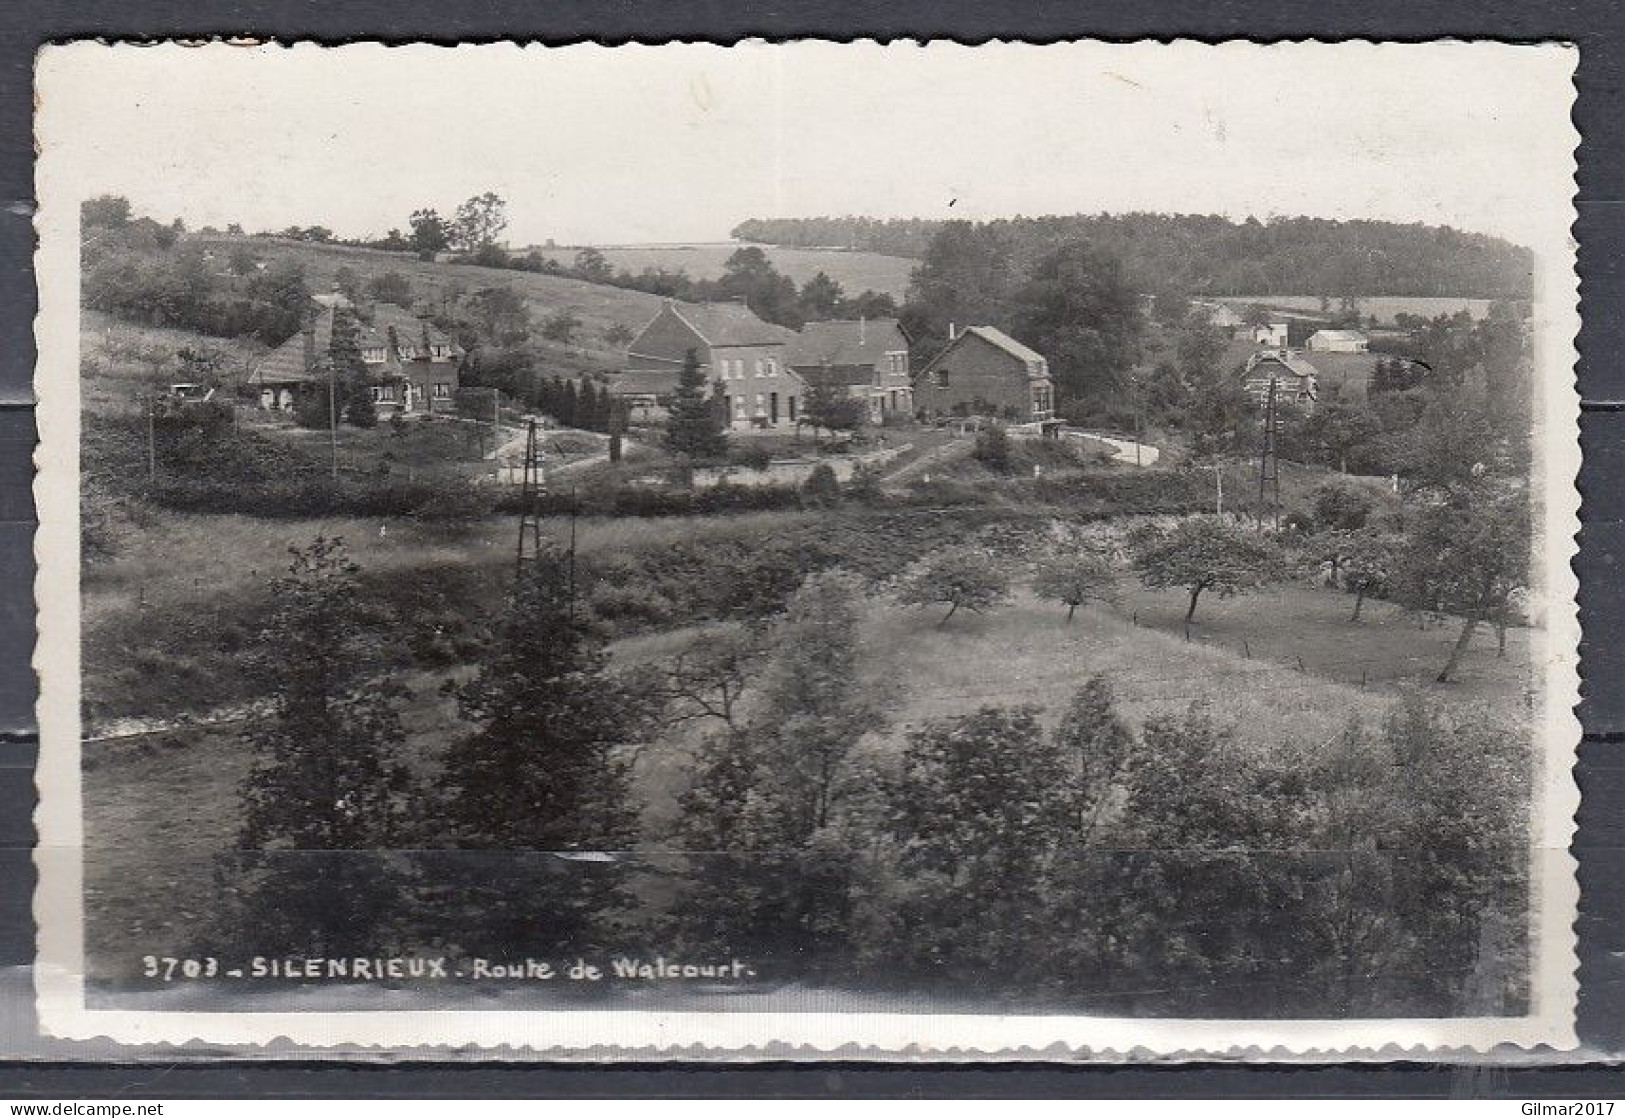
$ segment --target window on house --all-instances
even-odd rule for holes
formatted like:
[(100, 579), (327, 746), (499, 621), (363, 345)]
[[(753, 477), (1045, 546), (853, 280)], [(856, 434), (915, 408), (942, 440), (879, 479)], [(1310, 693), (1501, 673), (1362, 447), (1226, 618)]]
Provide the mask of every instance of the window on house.
[(766, 361), (766, 371), (769, 376), (773, 376), (777, 374), (777, 367), (776, 360), (769, 357)]
[(788, 418), (791, 422), (795, 422), (797, 418), (797, 397), (792, 395), (787, 398), (787, 414)]
[(934, 383), (936, 388), (945, 389), (949, 387), (949, 370), (945, 369), (940, 369), (935, 371), (934, 376)]
[(745, 410), (745, 400), (741, 397), (736, 397), (734, 403), (735, 415), (743, 417)]
[(756, 396), (756, 410), (758, 414), (763, 413), (765, 408), (765, 395), (759, 392)]
[(434, 386), (434, 397), (442, 399), (450, 398), (451, 394), (451, 387), (449, 383), (437, 382)]

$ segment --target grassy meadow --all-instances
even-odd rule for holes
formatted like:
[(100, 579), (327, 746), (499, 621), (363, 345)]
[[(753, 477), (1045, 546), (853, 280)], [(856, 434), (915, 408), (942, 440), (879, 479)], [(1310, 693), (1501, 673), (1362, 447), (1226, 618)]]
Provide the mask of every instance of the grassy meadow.
[[(849, 296), (868, 290), (890, 295), (901, 304), (918, 260), (869, 252), (759, 245), (776, 269), (800, 286), (822, 271), (840, 284)], [(687, 272), (692, 279), (718, 279), (723, 273), (727, 257), (745, 245), (735, 242), (716, 243), (596, 246), (613, 268), (638, 273), (646, 269)], [(573, 265), (579, 246), (536, 250), (563, 266)]]

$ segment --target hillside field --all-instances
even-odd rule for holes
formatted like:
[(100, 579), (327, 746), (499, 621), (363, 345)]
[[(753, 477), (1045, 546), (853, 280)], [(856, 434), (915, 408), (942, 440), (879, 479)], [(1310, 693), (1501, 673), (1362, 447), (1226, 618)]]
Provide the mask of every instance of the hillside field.
[(310, 290), (318, 293), (332, 289), (335, 274), (342, 267), (352, 268), (364, 282), (385, 272), (396, 272), (409, 279), (418, 308), (429, 311), (441, 308), (450, 299), (489, 287), (510, 287), (526, 301), (533, 326), (560, 312), (568, 312), (580, 320), (577, 345), (560, 347), (561, 357), (596, 358), (598, 364), (614, 368), (623, 355), (603, 341), (604, 333), (617, 323), (636, 333), (659, 312), (664, 300), (659, 296), (562, 277), (524, 271), (422, 261), (411, 254), (270, 238), (249, 238), (221, 235), (194, 235), (187, 240), (221, 254), (242, 243), (268, 263), (292, 257), (304, 265)]
[[(1474, 320), (1481, 320), (1487, 316), (1492, 300), (1447, 297), (1400, 296), (1360, 296), (1356, 300), (1361, 316), (1375, 315), (1382, 325), (1393, 325), (1398, 314), (1407, 314), (1429, 318), (1450, 315), (1465, 309)], [(1227, 304), (1241, 311), (1253, 305), (1314, 315), (1321, 314), (1321, 300), (1319, 295), (1251, 295), (1247, 296), (1216, 296), (1215, 301)], [(1340, 300), (1334, 299), (1331, 305), (1335, 312), (1340, 305)]]
[[(776, 269), (801, 285), (821, 271), (839, 283), (849, 296), (868, 290), (889, 294), (901, 304), (906, 294), (912, 272), (919, 262), (914, 259), (855, 250), (796, 248), (759, 244)], [(745, 244), (741, 242), (686, 244), (597, 246), (613, 267), (637, 273), (647, 268), (687, 272), (692, 279), (717, 279), (723, 274), (725, 261)], [(565, 266), (572, 265), (580, 245), (564, 248), (538, 248), (539, 253)]]

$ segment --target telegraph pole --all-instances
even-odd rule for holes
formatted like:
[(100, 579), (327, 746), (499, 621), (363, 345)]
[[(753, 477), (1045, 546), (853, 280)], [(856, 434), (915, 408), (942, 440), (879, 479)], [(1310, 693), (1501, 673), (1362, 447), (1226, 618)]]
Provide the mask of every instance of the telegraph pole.
[(156, 400), (155, 394), (149, 393), (147, 400), (147, 453), (149, 472), (149, 482), (155, 482), (156, 476), (155, 420)]
[(1276, 438), (1278, 422), (1277, 388), (1279, 380), (1272, 376), (1269, 382), (1264, 415), (1264, 435), (1260, 457), (1258, 530), (1262, 530), (1265, 507), (1270, 509), (1274, 529), (1279, 530), (1280, 483)]
[(537, 506), (539, 494), (545, 491), (545, 475), (543, 471), (543, 451), (538, 436), (536, 420), (531, 418), (527, 429), (526, 446), (520, 494), (520, 518), (516, 568), (516, 583), (523, 579), (527, 566), (541, 551), (540, 516)]
[(332, 478), (336, 482), (338, 478), (338, 445), (337, 432), (336, 389), (335, 380), (336, 372), (330, 361), (328, 369), (329, 407), (331, 456), (331, 468)]

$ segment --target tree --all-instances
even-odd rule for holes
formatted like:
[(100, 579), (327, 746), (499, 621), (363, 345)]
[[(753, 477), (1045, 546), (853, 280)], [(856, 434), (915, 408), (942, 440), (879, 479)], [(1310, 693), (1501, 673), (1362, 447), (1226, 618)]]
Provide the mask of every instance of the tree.
[(378, 418), (371, 391), (372, 377), (361, 356), (358, 339), (359, 326), (352, 312), (341, 310), (335, 312), (329, 353), (336, 379), (336, 402), (344, 418), (354, 426), (369, 429), (376, 426)]
[(573, 270), (578, 277), (587, 281), (602, 284), (609, 283), (614, 277), (614, 269), (601, 250), (593, 247), (585, 247), (575, 254)]
[(686, 353), (677, 388), (671, 401), (665, 436), (665, 446), (673, 452), (694, 459), (707, 459), (719, 457), (725, 452), (726, 444), (720, 419), (707, 391), (706, 378), (700, 366), (696, 349), (691, 348)]
[(766, 634), (759, 628), (736, 626), (707, 634), (693, 643), (666, 665), (659, 693), (666, 704), (666, 720), (673, 723), (709, 718), (722, 722), (730, 733), (743, 729), (740, 700), (767, 649)]
[(1039, 562), (1033, 584), (1034, 593), (1041, 599), (1061, 603), (1068, 607), (1066, 622), (1071, 623), (1078, 607), (1088, 600), (1107, 601), (1113, 596), (1115, 578), (1111, 566), (1101, 557), (1086, 551), (1052, 553)]
[(1352, 531), (1364, 527), (1373, 510), (1374, 504), (1369, 489), (1352, 483), (1329, 480), (1318, 485), (1312, 495), (1312, 506), (1315, 523), (1320, 527)]
[(81, 204), (81, 224), (84, 229), (122, 229), (131, 222), (131, 205), (126, 197), (104, 194), (88, 200)]
[(797, 418), (797, 426), (807, 425), (813, 428), (816, 435), (825, 429), (833, 433), (852, 433), (862, 426), (868, 418), (868, 408), (865, 401), (852, 395), (848, 387), (843, 383), (821, 379), (813, 379), (803, 397), (801, 409)]
[(1033, 707), (983, 707), (970, 714), (929, 723), (910, 734), (897, 777), (882, 784), (886, 828), (896, 853), (896, 884), (883, 892), (889, 907), (882, 937), (885, 965), (921, 980), (957, 986), (987, 981), (992, 973), (1009, 983), (1036, 979), (1055, 949), (1053, 926), (1046, 916), (1051, 906), (1052, 866), (1059, 846), (1077, 829), (1082, 810), (1075, 764), (1056, 740), (1045, 735)]
[(842, 501), (842, 491), (839, 481), (832, 467), (827, 463), (819, 463), (811, 471), (802, 486), (802, 494), (812, 505), (819, 507), (834, 507)]
[(1499, 492), (1486, 486), (1475, 493), (1457, 495), (1456, 502), (1421, 508), (1409, 529), (1407, 545), (1397, 561), (1395, 587), (1411, 607), (1453, 613), (1462, 619), (1462, 627), (1448, 659), (1436, 678), (1438, 683), (1449, 682), (1478, 624), (1505, 625), (1514, 595), (1528, 585), (1531, 560), (1531, 530), (1527, 500), (1522, 494)]
[(608, 919), (625, 904), (627, 870), (617, 862), (563, 861), (537, 852), (596, 852), (629, 850), (637, 837), (638, 821), (630, 790), (631, 752), (648, 731), (650, 711), (638, 690), (609, 670), (607, 655), (576, 606), (568, 556), (546, 549), (529, 565), (472, 678), (456, 690), (459, 710), (473, 731), (452, 744), (445, 761), (440, 822), (459, 849), (506, 852), (464, 862), (474, 869), (457, 888), (478, 898), (460, 935), (499, 948), (579, 951), (601, 941)]
[(844, 295), (841, 285), (824, 272), (820, 271), (804, 283), (799, 294), (800, 316), (809, 321), (821, 321), (836, 318), (843, 303)]
[(581, 320), (568, 309), (562, 309), (544, 320), (541, 332), (544, 338), (564, 344), (574, 342), (577, 330), (581, 327)]
[(228, 267), (233, 274), (240, 277), (253, 275), (258, 270), (258, 259), (247, 244), (237, 244), (232, 246), (228, 258)]
[(1084, 825), (1079, 837), (1087, 844), (1099, 822), (1111, 790), (1132, 752), (1134, 741), (1132, 732), (1116, 711), (1114, 697), (1109, 681), (1103, 675), (1094, 675), (1074, 694), (1053, 733), (1054, 743), (1073, 768)]
[(1401, 535), (1372, 526), (1348, 533), (1342, 561), (1343, 587), (1357, 595), (1350, 621), (1359, 621), (1364, 600), (1368, 595), (1384, 593), (1394, 580), (1399, 563), (1405, 549), (1405, 540)]
[(1030, 280), (1016, 292), (1018, 337), (1047, 357), (1060, 399), (1104, 399), (1122, 393), (1142, 330), (1139, 296), (1125, 279), (1118, 259), (1083, 242), (1073, 242), (1044, 255), (1035, 265)]
[(272, 703), (271, 713), (254, 721), (247, 735), (255, 759), (244, 789), (242, 846), (314, 850), (364, 850), (390, 847), (400, 835), (406, 819), (400, 794), (408, 785), (408, 772), (394, 752), (405, 736), (397, 712), (405, 690), (389, 679), (363, 680), (360, 674), (379, 633), (358, 580), (360, 569), (350, 558), (341, 538), (318, 536), (307, 547), (292, 547), (288, 574), (272, 583), (270, 617), (260, 643), (259, 669)]
[(471, 197), (458, 206), (451, 230), (451, 237), (456, 246), (466, 252), (474, 252), (483, 247), (493, 245), (507, 227), (506, 202), (493, 192), (488, 191), (483, 194)]
[(441, 217), (435, 209), (427, 208), (414, 211), (410, 216), (409, 225), (411, 230), (410, 241), (412, 248), (422, 255), (432, 255), (449, 247), (451, 236), (451, 232), (447, 221)]
[(252, 761), (242, 789), (241, 856), (222, 870), (233, 875), (233, 887), (217, 918), (224, 941), (342, 954), (390, 945), (385, 929), (399, 909), (404, 885), (385, 853), (408, 844), (414, 785), (400, 754), (404, 733), (398, 712), (408, 693), (392, 679), (362, 677), (385, 633), (340, 538), (317, 536), (308, 546), (292, 548), (288, 574), (272, 582), (268, 621), (254, 654), (255, 668), (271, 699), (271, 709), (252, 721), (246, 735)]
[(601, 336), (605, 344), (616, 350), (624, 349), (634, 340), (635, 334), (628, 326), (620, 322), (614, 322), (604, 329)]
[(524, 340), (529, 330), (529, 310), (523, 298), (512, 288), (504, 285), (482, 288), (474, 294), (470, 301), (483, 336), (486, 340), (499, 345), (511, 345)]
[(898, 591), (899, 601), (906, 605), (948, 605), (948, 613), (937, 623), (943, 627), (960, 608), (979, 613), (1004, 603), (1009, 598), (1009, 579), (992, 555), (981, 549), (966, 545), (946, 549), (928, 557), (900, 582)]
[(715, 282), (715, 293), (721, 299), (741, 299), (764, 320), (797, 329), (803, 324), (797, 305), (797, 291), (793, 281), (779, 273), (761, 248), (748, 245), (733, 252), (725, 263), (723, 275)]
[(412, 301), (412, 288), (409, 280), (399, 272), (387, 271), (373, 277), (368, 283), (368, 293), (377, 301), (408, 308)]
[(1012, 240), (1001, 226), (963, 221), (945, 222), (931, 239), (918, 268), (913, 272), (902, 317), (911, 337), (918, 340), (922, 357), (929, 359), (945, 344), (950, 323), (961, 327), (976, 324), (1010, 327), (1010, 295), (1019, 279)]
[(972, 452), (973, 457), (996, 472), (1005, 473), (1009, 470), (1011, 461), (1009, 437), (1002, 426), (995, 423), (987, 426), (977, 434)]
[(1278, 547), (1270, 540), (1209, 517), (1192, 517), (1169, 529), (1148, 525), (1132, 534), (1129, 541), (1133, 567), (1147, 588), (1180, 588), (1189, 592), (1189, 605), (1183, 620), (1191, 621), (1201, 594), (1209, 590), (1223, 597), (1261, 588), (1286, 577), (1285, 565)]

